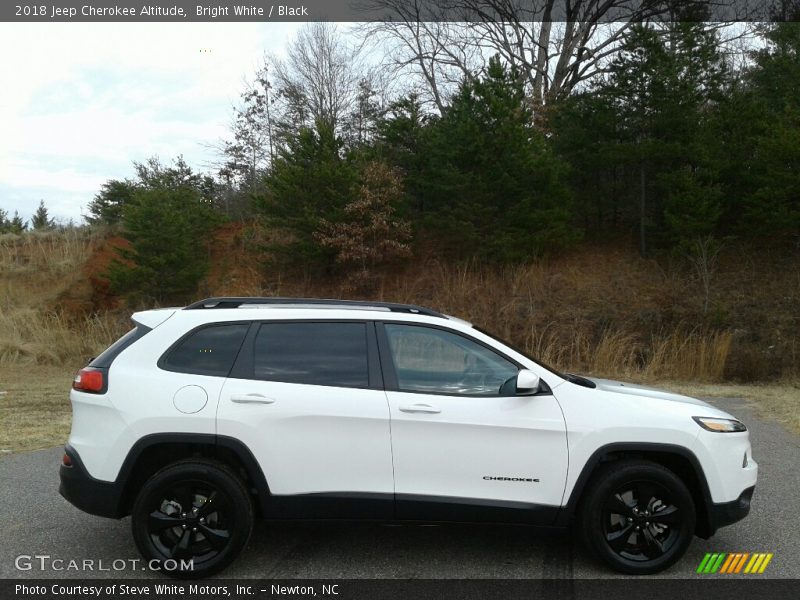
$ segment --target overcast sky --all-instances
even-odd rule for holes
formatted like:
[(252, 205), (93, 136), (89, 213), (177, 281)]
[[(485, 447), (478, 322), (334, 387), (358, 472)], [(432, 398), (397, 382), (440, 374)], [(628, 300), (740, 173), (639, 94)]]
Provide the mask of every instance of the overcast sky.
[(206, 145), (225, 137), (233, 103), (259, 65), (264, 52), (280, 54), (301, 24), (281, 23), (184, 23), (178, 24), (0, 23), (0, 146), (0, 207), (11, 213), (16, 209), (27, 220), (42, 198), (55, 218), (79, 220), (87, 205), (105, 180), (132, 176), (131, 160), (142, 161), (155, 154), (166, 161), (182, 153), (191, 166), (202, 169), (215, 155)]

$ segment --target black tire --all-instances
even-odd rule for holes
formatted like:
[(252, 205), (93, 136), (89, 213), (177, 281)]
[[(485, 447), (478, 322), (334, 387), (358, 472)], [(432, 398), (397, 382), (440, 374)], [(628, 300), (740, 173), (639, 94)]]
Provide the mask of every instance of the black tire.
[[(132, 529), (135, 542), (141, 554), (151, 567), (157, 566), (163, 573), (176, 578), (195, 578), (206, 577), (223, 569), (235, 559), (248, 542), (253, 526), (253, 509), (250, 497), (242, 482), (235, 473), (223, 464), (206, 459), (188, 459), (165, 467), (148, 479), (137, 496), (132, 509)], [(184, 562), (191, 559), (191, 568), (186, 567)]]
[(619, 460), (604, 465), (594, 476), (581, 502), (580, 525), (584, 543), (597, 556), (615, 570), (625, 574), (642, 575), (660, 572), (678, 561), (686, 551), (694, 535), (696, 518), (695, 505), (691, 494), (684, 482), (670, 470), (658, 464), (642, 460)]

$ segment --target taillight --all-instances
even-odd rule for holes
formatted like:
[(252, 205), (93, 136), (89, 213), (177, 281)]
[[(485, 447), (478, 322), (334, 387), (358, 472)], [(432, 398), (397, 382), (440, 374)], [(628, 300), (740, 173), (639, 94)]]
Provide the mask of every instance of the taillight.
[(99, 393), (103, 391), (105, 387), (105, 375), (103, 371), (87, 368), (83, 368), (77, 374), (72, 385), (73, 389), (85, 392), (95, 393)]
[(71, 467), (72, 465), (72, 460), (70, 456), (65, 452), (62, 458), (62, 464), (67, 467)]

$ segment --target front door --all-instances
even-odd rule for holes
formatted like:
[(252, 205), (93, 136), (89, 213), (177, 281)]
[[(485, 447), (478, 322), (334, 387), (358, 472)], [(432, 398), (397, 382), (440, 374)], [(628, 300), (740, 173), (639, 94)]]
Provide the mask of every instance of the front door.
[(393, 458), (398, 517), (452, 520), (489, 520), (552, 523), (563, 495), (567, 468), (567, 448), (565, 424), (560, 408), (552, 394), (525, 396), (501, 395), (501, 386), (518, 373), (520, 366), (477, 340), (454, 330), (418, 324), (387, 322), (379, 326), (382, 363), (385, 369), (390, 410)]

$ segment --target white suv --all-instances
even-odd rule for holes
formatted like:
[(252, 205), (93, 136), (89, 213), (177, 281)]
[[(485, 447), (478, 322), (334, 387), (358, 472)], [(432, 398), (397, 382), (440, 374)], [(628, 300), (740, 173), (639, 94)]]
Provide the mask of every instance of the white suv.
[(131, 515), (134, 539), (143, 556), (176, 576), (197, 577), (219, 571), (235, 558), (248, 541), (255, 516), (271, 519), (368, 519), (381, 521), (494, 522), (566, 527), (576, 518), (587, 546), (614, 569), (629, 574), (655, 573), (681, 558), (695, 534), (705, 537), (748, 514), (757, 474), (746, 427), (730, 415), (699, 400), (642, 387), (558, 373), (464, 321), (419, 306), (369, 302), (273, 298), (211, 298), (180, 309), (149, 310), (132, 315), (136, 327), (78, 373), (71, 394), (74, 421), (60, 471), (62, 496), (85, 512), (115, 518)]

